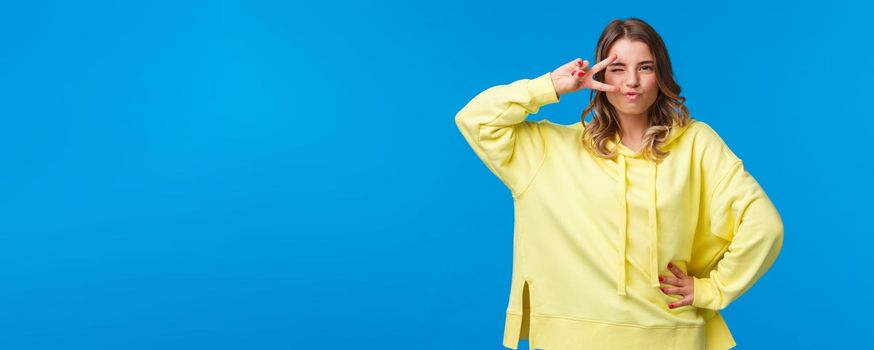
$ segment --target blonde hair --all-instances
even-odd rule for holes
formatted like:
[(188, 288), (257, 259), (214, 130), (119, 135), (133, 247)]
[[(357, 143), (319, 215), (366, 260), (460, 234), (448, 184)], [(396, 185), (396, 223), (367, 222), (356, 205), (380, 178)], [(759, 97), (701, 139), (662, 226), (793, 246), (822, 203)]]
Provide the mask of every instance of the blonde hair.
[[(648, 111), (649, 126), (645, 131), (642, 141), (642, 150), (645, 158), (659, 162), (671, 152), (659, 149), (667, 140), (673, 128), (687, 126), (690, 122), (691, 118), (685, 104), (685, 98), (680, 96), (681, 88), (674, 79), (669, 56), (663, 40), (649, 24), (637, 18), (629, 18), (625, 20), (615, 19), (608, 24), (600, 36), (596, 49), (596, 62), (603, 61), (613, 43), (623, 38), (646, 43), (649, 47), (655, 62), (655, 70), (658, 83), (658, 96)], [(618, 116), (613, 105), (609, 103), (606, 92), (592, 89), (590, 93), (590, 102), (581, 115), (581, 124), (585, 127), (580, 140), (584, 148), (602, 158), (615, 158), (617, 153), (615, 147), (608, 150), (608, 141), (619, 137), (620, 132)], [(600, 70), (592, 78), (603, 83), (605, 70)], [(589, 124), (585, 124), (585, 116), (593, 111), (593, 119)]]

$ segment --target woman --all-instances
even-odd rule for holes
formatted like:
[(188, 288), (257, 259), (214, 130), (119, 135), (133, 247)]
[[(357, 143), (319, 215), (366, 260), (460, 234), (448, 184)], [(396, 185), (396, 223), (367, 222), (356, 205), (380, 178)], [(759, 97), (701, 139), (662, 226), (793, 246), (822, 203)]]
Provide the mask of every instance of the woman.
[[(783, 245), (783, 225), (780, 215), (755, 179), (746, 171), (742, 162), (706, 123), (690, 118), (673, 75), (668, 53), (660, 36), (645, 22), (632, 18), (609, 22), (596, 45), (596, 64), (589, 69), (588, 62), (577, 59), (534, 79), (524, 79), (490, 88), (475, 96), (456, 116), (457, 126), (478, 157), (509, 188), (514, 199), (515, 221), (513, 272), (503, 345), (516, 350), (519, 339), (528, 339), (531, 349), (729, 349), (736, 344), (719, 312), (750, 288), (774, 263)], [(558, 102), (562, 95), (590, 88), (590, 103), (577, 124), (569, 125), (524, 120), (545, 105)], [(588, 112), (594, 113), (591, 122), (584, 122)]]

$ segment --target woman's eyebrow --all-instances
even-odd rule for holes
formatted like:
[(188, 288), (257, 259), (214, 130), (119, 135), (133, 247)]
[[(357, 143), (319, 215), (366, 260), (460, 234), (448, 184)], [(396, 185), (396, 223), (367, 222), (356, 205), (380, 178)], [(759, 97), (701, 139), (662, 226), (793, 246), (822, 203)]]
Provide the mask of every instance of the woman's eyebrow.
[[(609, 65), (610, 66), (622, 66), (622, 67), (626, 66), (625, 64), (620, 62), (616, 62)], [(642, 61), (637, 64), (640, 65), (647, 64), (649, 63), (653, 63), (653, 61), (652, 60), (648, 60), (646, 61)]]

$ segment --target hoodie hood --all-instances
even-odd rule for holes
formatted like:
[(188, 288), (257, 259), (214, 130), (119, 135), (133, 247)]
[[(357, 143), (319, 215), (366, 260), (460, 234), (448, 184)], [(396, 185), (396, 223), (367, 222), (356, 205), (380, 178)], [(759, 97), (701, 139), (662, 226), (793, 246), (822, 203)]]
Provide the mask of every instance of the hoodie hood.
[[(619, 231), (617, 237), (620, 241), (620, 252), (618, 260), (617, 295), (626, 295), (626, 242), (628, 237), (627, 224), (628, 203), (626, 193), (628, 180), (626, 171), (627, 167), (626, 158), (643, 158), (643, 151), (636, 152), (621, 143), (618, 135), (616, 135), (606, 143), (610, 149), (616, 149), (617, 153), (616, 161), (618, 168), (617, 188), (619, 200), (617, 211), (619, 219)], [(653, 287), (661, 287), (658, 277), (659, 266), (658, 259), (658, 229), (657, 196), (657, 183), (658, 165), (654, 160), (649, 162), (650, 170), (649, 185), (651, 198), (649, 202), (648, 213), (648, 225), (650, 233), (650, 260), (650, 282)], [(666, 148), (683, 134), (697, 120), (692, 119), (682, 128), (674, 124), (665, 143), (662, 148)], [(578, 126), (582, 126), (582, 122), (577, 122)]]

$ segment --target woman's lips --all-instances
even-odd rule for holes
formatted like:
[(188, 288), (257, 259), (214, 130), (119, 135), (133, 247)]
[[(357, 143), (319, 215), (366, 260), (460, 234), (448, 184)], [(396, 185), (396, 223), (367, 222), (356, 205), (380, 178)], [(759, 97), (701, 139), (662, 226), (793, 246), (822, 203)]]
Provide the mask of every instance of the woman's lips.
[(624, 96), (631, 101), (633, 101), (637, 99), (640, 95), (641, 94), (635, 93), (625, 93)]

